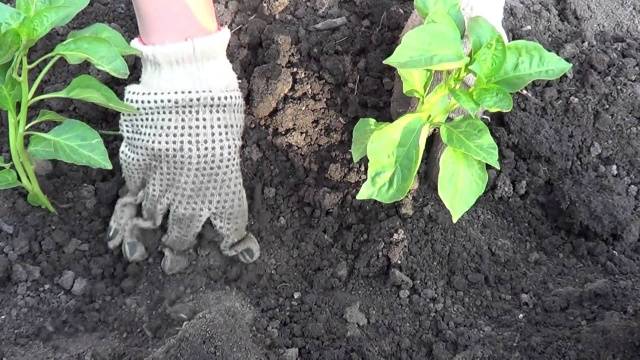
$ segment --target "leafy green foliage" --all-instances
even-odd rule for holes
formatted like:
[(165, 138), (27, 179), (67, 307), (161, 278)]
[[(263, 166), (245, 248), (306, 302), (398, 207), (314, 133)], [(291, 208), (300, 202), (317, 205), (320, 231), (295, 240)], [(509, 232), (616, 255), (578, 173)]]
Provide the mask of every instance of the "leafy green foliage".
[(111, 170), (112, 166), (102, 140), (99, 133), (86, 124), (77, 120), (68, 119), (47, 133), (35, 133), (32, 135), (28, 150), (32, 157), (37, 159), (52, 160), (58, 160), (73, 164)]
[(351, 151), (354, 162), (358, 162), (367, 155), (367, 148), (372, 134), (377, 130), (382, 128), (389, 123), (380, 123), (371, 118), (363, 118), (358, 122), (353, 131), (353, 138)]
[(484, 163), (475, 159), (467, 154), (452, 147), (447, 147), (440, 158), (438, 180), (438, 190), (440, 197), (451, 214), (453, 222), (457, 222), (474, 204), (477, 200), (485, 191), (488, 180), (488, 174)]
[(403, 93), (408, 96), (413, 97), (420, 98), (424, 97), (430, 85), (433, 78), (433, 72), (425, 69), (402, 69), (397, 71), (402, 80), (403, 86)]
[(495, 75), (489, 77), (490, 81), (502, 87), (509, 92), (513, 93), (521, 90), (534, 80), (552, 80), (561, 76), (570, 70), (572, 65), (557, 55), (546, 50), (538, 43), (522, 40), (517, 40), (508, 44), (506, 48), (506, 56), (505, 63)]
[(21, 185), (19, 181), (18, 180), (16, 172), (12, 169), (5, 169), (0, 171), (0, 190), (4, 190), (13, 188), (18, 187)]
[[(390, 65), (398, 69), (412, 69), (447, 70), (459, 68), (464, 65), (467, 59), (464, 53), (461, 37), (453, 21), (439, 23), (426, 23), (408, 32), (403, 38), (400, 44), (392, 55), (384, 61), (385, 64)], [(424, 41), (432, 34), (438, 34), (438, 37), (431, 37), (428, 41)]]
[(473, 97), (475, 101), (488, 111), (493, 112), (508, 112), (512, 110), (513, 104), (513, 100), (510, 94), (503, 88), (494, 84), (475, 87), (472, 91)]
[(19, 33), (15, 29), (11, 29), (7, 31), (0, 34), (0, 44), (4, 44), (3, 45), (2, 53), (0, 53), (0, 65), (10, 62), (14, 58), (16, 51), (20, 48), (21, 44), (21, 39)]
[(85, 61), (89, 62), (97, 68), (106, 72), (115, 77), (122, 78), (127, 78), (129, 74), (128, 66), (119, 51), (107, 40), (94, 36), (82, 36), (69, 39), (57, 46), (54, 51), (55, 55), (63, 56), (69, 64), (79, 64)]
[(86, 75), (81, 75), (70, 82), (68, 87), (61, 91), (49, 94), (48, 97), (54, 97), (67, 98), (89, 102), (117, 111), (124, 113), (131, 113), (136, 112), (135, 108), (121, 101), (113, 91), (92, 76)]
[(14, 8), (6, 4), (0, 3), (0, 33), (3, 33), (7, 31), (16, 27), (16, 25), (22, 22), (24, 16), (21, 12)]
[(467, 33), (471, 42), (472, 48), (472, 53), (477, 54), (479, 50), (497, 36), (500, 36), (500, 34), (496, 28), (489, 22), (485, 18), (481, 17), (473, 17), (469, 19), (467, 26)]
[(52, 111), (46, 110), (41, 110), (39, 114), (36, 118), (36, 119), (32, 121), (32, 124), (38, 122), (36, 123), (49, 122), (47, 121), (54, 122), (62, 122), (66, 120), (67, 119), (63, 116)]
[(20, 84), (13, 78), (11, 74), (12, 68), (10, 63), (5, 63), (7, 64), (0, 65), (0, 109), (4, 111), (8, 111), (13, 108), (14, 110), (16, 104), (20, 97)]
[(460, 0), (414, 0), (414, 6), (425, 22), (436, 22), (439, 20), (450, 18), (456, 25), (460, 34), (465, 33), (465, 20), (461, 10), (460, 9)]
[(89, 0), (16, 0), (16, 8), (25, 16), (24, 21), (19, 25), (18, 29), (21, 34), (25, 45), (31, 46), (55, 28), (63, 26), (70, 22), (75, 16), (89, 4)]
[(498, 154), (498, 149), (497, 145), (492, 137), (488, 128), (480, 119), (470, 116), (466, 116), (444, 124), (440, 127), (443, 143), (476, 159), (499, 169)]
[[(403, 198), (413, 186), (424, 152), (427, 139), (437, 128), (446, 147), (440, 158), (438, 178), (438, 192), (455, 222), (468, 211), (485, 191), (488, 178), (486, 165), (500, 169), (498, 147), (488, 127), (480, 118), (481, 111), (508, 112), (514, 107), (511, 93), (518, 92), (533, 81), (557, 79), (571, 69), (571, 64), (534, 42), (520, 40), (507, 43), (502, 33), (483, 17), (472, 17), (465, 26), (458, 0), (414, 0), (414, 6), (424, 20), (423, 24), (406, 33), (395, 51), (384, 63), (396, 68), (402, 81), (404, 94), (419, 99), (416, 112), (408, 114), (391, 123), (380, 123), (370, 118), (360, 119), (354, 130), (352, 153), (355, 162), (368, 157), (368, 177), (357, 196), (358, 199), (372, 199), (385, 203), (395, 202)], [(463, 52), (461, 33), (470, 39), (471, 45), (470, 55)], [(451, 113), (457, 109), (462, 109), (469, 114), (447, 122)], [(432, 80), (441, 77), (443, 82), (434, 86)], [(473, 84), (466, 84), (469, 78), (474, 78)]]
[(474, 73), (481, 83), (483, 83), (501, 70), (506, 60), (506, 45), (501, 35), (497, 35), (489, 40), (488, 42), (481, 47), (475, 55), (473, 61), (469, 67), (469, 69)]
[[(99, 69), (119, 78), (125, 78), (130, 74), (123, 56), (138, 54), (117, 31), (104, 24), (95, 24), (81, 30), (71, 32), (66, 41), (56, 46), (54, 50), (31, 63), (29, 57), (30, 48), (53, 29), (66, 25), (83, 9), (89, 4), (89, 0), (15, 0), (16, 8), (0, 3), (0, 47), (3, 51), (0, 55), (0, 109), (7, 113), (9, 142), (12, 164), (0, 164), (0, 189), (19, 187), (26, 189), (28, 203), (55, 211), (40, 187), (31, 159), (53, 159), (96, 168), (108, 169), (112, 167), (105, 147), (97, 131), (80, 121), (68, 119), (54, 112), (42, 109), (36, 118), (29, 120), (30, 108), (34, 103), (51, 98), (59, 97), (90, 102), (119, 112), (134, 112), (135, 108), (124, 103), (110, 89), (93, 77), (86, 75), (79, 76), (61, 91), (45, 94), (37, 94), (40, 84), (56, 62), (63, 57), (69, 64), (77, 64), (87, 61)], [(56, 122), (60, 124), (47, 133), (31, 130), (44, 122)], [(38, 69), (40, 74), (31, 74)]]
[(453, 98), (458, 104), (461, 107), (471, 114), (475, 114), (479, 112), (480, 108), (476, 101), (469, 92), (465, 89), (458, 89), (452, 88), (448, 90)]
[(140, 51), (130, 46), (129, 44), (121, 34), (112, 28), (105, 24), (100, 23), (96, 23), (81, 30), (73, 31), (68, 35), (68, 39), (73, 39), (85, 37), (96, 37), (101, 38), (109, 42), (122, 56), (133, 55), (140, 55)]
[(374, 199), (384, 203), (390, 203), (402, 199), (410, 190), (414, 182), (424, 151), (426, 140), (431, 130), (422, 114), (407, 114), (393, 123), (382, 128), (372, 134), (367, 149), (367, 154), (369, 161), (368, 179), (365, 183), (357, 196), (358, 199)]

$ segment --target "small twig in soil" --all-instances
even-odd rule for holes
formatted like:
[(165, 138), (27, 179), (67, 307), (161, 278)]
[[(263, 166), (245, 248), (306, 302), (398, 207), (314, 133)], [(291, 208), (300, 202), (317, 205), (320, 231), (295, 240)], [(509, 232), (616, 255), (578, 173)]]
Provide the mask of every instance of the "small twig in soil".
[(345, 37), (336, 41), (334, 44), (335, 45), (339, 44), (339, 43), (343, 42), (349, 38), (348, 36), (346, 37)]
[(72, 207), (73, 205), (73, 203), (63, 204), (61, 204), (57, 202), (53, 201), (57, 208), (63, 209), (67, 209)]
[(532, 101), (538, 105), (543, 106), (544, 104), (543, 102), (536, 98), (527, 91), (525, 90), (521, 90), (520, 92), (521, 94), (526, 96), (530, 98)]
[(344, 25), (348, 22), (346, 17), (339, 17), (341, 18), (332, 19), (324, 21), (315, 25), (311, 27), (311, 30), (320, 31), (331, 30), (340, 27)]
[(101, 134), (111, 136), (121, 136), (122, 134), (118, 131), (98, 130), (100, 131), (97, 131)]
[(377, 28), (376, 29), (375, 33), (377, 34), (381, 29), (387, 16), (387, 11), (385, 11), (381, 17), (380, 22)]
[[(238, 26), (232, 30), (231, 29), (231, 33), (233, 33), (242, 28), (247, 25), (245, 24)], [(249, 21), (253, 20), (256, 16), (256, 14), (255, 14), (249, 18), (248, 21)]]
[(355, 85), (354, 95), (355, 97), (358, 93), (359, 82), (360, 78), (359, 74), (358, 73)]

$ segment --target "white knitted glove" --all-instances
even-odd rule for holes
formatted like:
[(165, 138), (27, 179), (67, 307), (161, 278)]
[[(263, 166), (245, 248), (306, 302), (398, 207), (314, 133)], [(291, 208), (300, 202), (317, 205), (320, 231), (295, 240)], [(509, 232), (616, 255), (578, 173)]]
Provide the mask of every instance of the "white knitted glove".
[[(254, 262), (260, 256), (260, 248), (255, 238), (246, 231), (248, 212), (240, 165), (240, 150), (244, 125), (244, 104), (236, 76), (225, 54), (231, 33), (226, 28), (212, 35), (175, 44), (147, 46), (135, 39), (131, 44), (142, 52), (142, 72), (140, 84), (127, 86), (124, 100), (139, 110), (137, 114), (122, 114), (119, 127), (124, 137), (120, 153), (121, 164), (129, 193), (117, 202), (109, 229), (109, 248), (121, 246), (125, 257), (131, 261), (140, 261), (148, 257), (144, 245), (137, 240), (138, 229), (159, 227), (167, 210), (169, 215), (167, 232), (162, 239), (164, 257), (161, 268), (170, 275), (188, 267), (187, 251), (194, 247), (197, 236), (206, 220), (210, 219), (222, 235), (221, 251), (224, 255), (237, 256), (245, 263)], [(142, 217), (136, 217), (139, 204), (142, 208)]]

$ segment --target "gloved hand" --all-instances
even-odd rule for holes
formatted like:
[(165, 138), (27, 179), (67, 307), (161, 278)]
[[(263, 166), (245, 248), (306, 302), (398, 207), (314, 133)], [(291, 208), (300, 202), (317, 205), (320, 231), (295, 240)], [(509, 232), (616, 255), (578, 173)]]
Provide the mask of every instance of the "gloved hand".
[[(124, 256), (131, 261), (141, 261), (148, 256), (144, 246), (137, 238), (139, 229), (159, 227), (165, 214), (169, 211), (168, 230), (162, 239), (164, 257), (161, 268), (168, 274), (179, 272), (188, 266), (188, 251), (195, 246), (197, 236), (206, 220), (210, 219), (223, 237), (220, 247), (223, 254), (237, 257), (246, 264), (254, 261), (260, 256), (260, 248), (255, 238), (246, 231), (248, 212), (240, 165), (240, 150), (244, 125), (244, 104), (236, 76), (225, 54), (231, 34), (227, 28), (214, 34), (178, 43), (148, 46), (135, 39), (131, 44), (142, 52), (142, 73), (140, 83), (128, 86), (125, 92), (125, 101), (138, 108), (139, 113), (122, 115), (119, 125), (124, 138), (120, 153), (121, 163), (129, 194), (118, 200), (109, 227), (109, 247), (113, 249), (121, 245)], [(136, 216), (140, 204), (142, 209), (142, 217)]]

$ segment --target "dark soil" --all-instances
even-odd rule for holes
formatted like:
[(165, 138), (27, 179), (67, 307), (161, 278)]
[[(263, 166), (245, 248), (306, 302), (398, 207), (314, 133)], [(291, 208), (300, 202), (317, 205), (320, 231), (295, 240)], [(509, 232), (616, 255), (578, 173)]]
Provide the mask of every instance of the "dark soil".
[[(370, 0), (275, 0), (265, 1), (221, 1), (222, 20), (234, 31), (229, 54), (241, 79), (248, 106), (244, 154), (244, 172), (252, 219), (251, 230), (260, 239), (264, 254), (258, 262), (248, 266), (219, 255), (210, 226), (203, 233), (197, 263), (184, 274), (168, 277), (159, 270), (160, 252), (141, 264), (126, 264), (120, 254), (108, 251), (104, 232), (122, 181), (119, 170), (111, 172), (82, 169), (58, 163), (41, 181), (58, 208), (57, 216), (29, 207), (18, 190), (0, 193), (0, 359), (235, 359), (265, 358), (310, 359), (637, 359), (640, 353), (640, 219), (638, 191), (640, 184), (640, 37), (638, 27), (622, 20), (638, 21), (640, 5), (626, 0), (508, 0), (505, 25), (510, 37), (537, 40), (574, 63), (573, 73), (556, 82), (538, 82), (517, 98), (514, 112), (494, 118), (490, 126), (501, 148), (502, 171), (493, 174), (491, 187), (473, 210), (454, 226), (433, 188), (421, 186), (399, 205), (385, 206), (353, 200), (365, 174), (365, 165), (350, 162), (350, 132), (361, 115), (388, 119), (394, 73), (380, 62), (391, 52), (410, 11), (412, 1)], [(97, 21), (115, 24), (130, 38), (136, 35), (135, 21), (129, 0), (96, 0), (71, 26), (75, 28)], [(117, 129), (117, 115), (83, 104), (58, 101), (50, 107), (103, 129)], [(307, 30), (321, 21), (346, 16), (347, 24), (332, 31)], [(73, 75), (60, 65), (45, 88), (56, 89)], [(67, 29), (52, 35), (39, 52), (65, 36)], [(125, 83), (95, 73), (121, 92)], [(118, 138), (107, 139), (116, 164)], [(146, 233), (147, 242), (158, 241), (160, 232)], [(131, 82), (140, 74), (137, 61)]]

